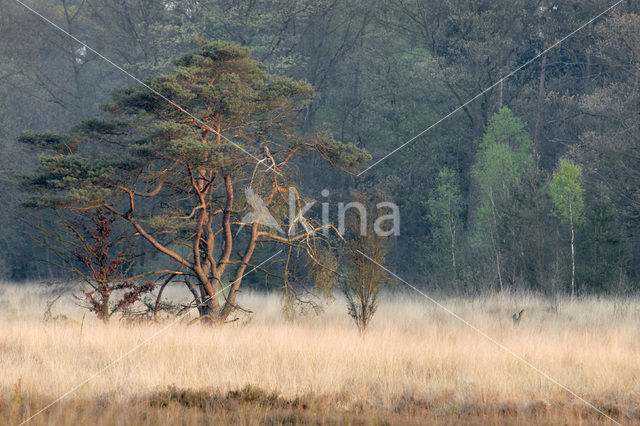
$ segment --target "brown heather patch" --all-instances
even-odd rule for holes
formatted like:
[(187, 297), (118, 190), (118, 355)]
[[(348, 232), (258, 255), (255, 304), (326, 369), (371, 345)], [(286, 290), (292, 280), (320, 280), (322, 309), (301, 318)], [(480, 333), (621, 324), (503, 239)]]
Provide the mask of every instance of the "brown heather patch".
[[(122, 401), (106, 398), (65, 400), (33, 419), (29, 425), (55, 425), (88, 424), (99, 426), (115, 424), (140, 425), (152, 424), (163, 425), (179, 424), (186, 425), (225, 424), (260, 425), (409, 425), (430, 424), (481, 425), (485, 424), (514, 425), (577, 424), (584, 425), (608, 424), (605, 418), (579, 404), (552, 407), (540, 401), (535, 401), (524, 407), (512, 402), (484, 406), (464, 405), (433, 409), (429, 402), (410, 398), (402, 398), (391, 410), (369, 406), (364, 410), (356, 404), (348, 409), (333, 397), (306, 395), (290, 400), (252, 386), (237, 390), (225, 392), (206, 390), (171, 389), (154, 393), (146, 397)], [(43, 398), (16, 397), (0, 399), (0, 424), (17, 424), (51, 401)], [(640, 424), (640, 417), (614, 415), (618, 407), (610, 407), (608, 414), (613, 415), (624, 424)]]

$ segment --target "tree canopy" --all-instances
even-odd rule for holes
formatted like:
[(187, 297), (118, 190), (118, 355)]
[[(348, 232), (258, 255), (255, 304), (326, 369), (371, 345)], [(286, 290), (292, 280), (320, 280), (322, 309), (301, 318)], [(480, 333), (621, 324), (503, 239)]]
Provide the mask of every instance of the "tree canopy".
[[(152, 192), (160, 182), (166, 155), (197, 167), (228, 171), (235, 176), (236, 208), (244, 203), (242, 194), (255, 170), (255, 195), (263, 197), (268, 191), (266, 168), (273, 168), (265, 147), (279, 164), (295, 149), (295, 154), (279, 170), (278, 185), (294, 179), (300, 194), (332, 193), (326, 202), (347, 201), (352, 192), (390, 194), (402, 213), (402, 230), (385, 257), (390, 268), (426, 288), (463, 292), (495, 288), (502, 274), (503, 287), (532, 289), (553, 295), (571, 276), (565, 224), (557, 214), (549, 186), (563, 158), (582, 168), (584, 223), (575, 231), (576, 278), (579, 292), (617, 292), (637, 289), (640, 276), (640, 175), (638, 125), (640, 7), (637, 2), (610, 3), (604, 0), (455, 2), (390, 0), (355, 1), (277, 0), (266, 2), (235, 0), (168, 2), (161, 0), (56, 0), (34, 8), (67, 32), (194, 115), (190, 116), (142, 86), (131, 86), (131, 77), (16, 3), (5, 2), (0, 7), (0, 118), (0, 227), (0, 277), (8, 280), (43, 279), (63, 273), (49, 263), (51, 253), (35, 246), (23, 230), (43, 227), (56, 216), (46, 212), (29, 219), (21, 204), (46, 207), (72, 202), (75, 207), (97, 205), (108, 198), (119, 213), (127, 213), (128, 193), (104, 183), (121, 184), (138, 178), (137, 193)], [(189, 206), (163, 203), (159, 199), (178, 189), (165, 184), (158, 198), (135, 196), (135, 220), (163, 243), (170, 237), (157, 229), (184, 232)], [(450, 170), (462, 199), (456, 238), (456, 280), (451, 272), (451, 238), (444, 239), (444, 217), (432, 202), (441, 198), (439, 172)], [(363, 148), (378, 160), (429, 127), (426, 132), (357, 178), (331, 170), (359, 171)], [(150, 268), (161, 269), (163, 257), (147, 253), (139, 259)], [(187, 176), (170, 167), (164, 174), (188, 183)], [(217, 142), (215, 111), (220, 113), (220, 131), (226, 137)], [(495, 223), (489, 208), (488, 188), (495, 201)], [(220, 66), (220, 78), (211, 82), (212, 64)], [(35, 192), (26, 197), (19, 183), (27, 183)], [(218, 175), (216, 197), (225, 195)], [(282, 286), (281, 278), (273, 278), (268, 286)], [(208, 127), (207, 144), (199, 143)]]

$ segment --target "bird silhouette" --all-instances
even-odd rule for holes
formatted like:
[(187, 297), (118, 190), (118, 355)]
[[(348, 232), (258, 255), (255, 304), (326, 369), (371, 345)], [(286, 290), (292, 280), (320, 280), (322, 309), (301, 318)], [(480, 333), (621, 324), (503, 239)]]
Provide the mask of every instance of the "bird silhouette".
[(521, 309), (517, 314), (515, 312), (512, 317), (514, 324), (516, 324), (517, 325), (521, 319), (525, 309)]

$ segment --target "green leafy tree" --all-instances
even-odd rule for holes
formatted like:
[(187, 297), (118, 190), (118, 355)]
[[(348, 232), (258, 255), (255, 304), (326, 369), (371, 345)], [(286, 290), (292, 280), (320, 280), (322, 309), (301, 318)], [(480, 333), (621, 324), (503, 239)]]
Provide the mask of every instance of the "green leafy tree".
[[(518, 190), (518, 185), (527, 170), (533, 168), (532, 147), (532, 142), (523, 122), (519, 118), (514, 116), (509, 108), (504, 107), (493, 116), (481, 141), (477, 161), (473, 168), (473, 174), (478, 191), (478, 204), (475, 211), (476, 243), (485, 248), (488, 242), (494, 261), (496, 273), (501, 291), (504, 290), (503, 267), (505, 247), (509, 251), (510, 247), (506, 242), (509, 235), (504, 228), (506, 216), (514, 204)], [(512, 240), (518, 239), (517, 235), (511, 232)]]
[(555, 212), (561, 220), (569, 225), (570, 231), (571, 265), (571, 298), (573, 299), (575, 295), (575, 227), (583, 222), (584, 206), (584, 201), (583, 197), (584, 193), (582, 170), (580, 166), (573, 163), (566, 159), (562, 159), (559, 166), (559, 170), (554, 174), (549, 187), (550, 192), (555, 208)]
[(452, 170), (444, 168), (440, 171), (436, 181), (436, 185), (427, 204), (429, 210), (427, 218), (432, 227), (431, 232), (434, 252), (440, 254), (449, 253), (447, 264), (449, 268), (444, 268), (447, 273), (447, 278), (451, 280), (455, 286), (458, 281), (458, 265), (457, 259), (458, 243), (462, 226), (462, 216), (464, 209), (464, 201), (459, 187), (457, 174)]
[[(22, 135), (21, 140), (44, 149), (37, 172), (26, 180), (26, 186), (32, 193), (30, 204), (37, 207), (83, 210), (104, 207), (131, 226), (135, 236), (143, 238), (153, 250), (165, 256), (172, 266), (162, 272), (183, 276), (202, 317), (221, 323), (236, 309), (236, 297), (259, 242), (301, 244), (315, 238), (319, 226), (311, 221), (287, 223), (289, 232), (283, 233), (258, 221), (254, 207), (258, 197), (283, 229), (291, 195), (300, 207), (306, 203), (296, 190), (290, 191), (287, 172), (293, 156), (315, 151), (332, 164), (342, 168), (352, 167), (370, 157), (356, 146), (339, 143), (326, 131), (304, 136), (295, 130), (300, 111), (307, 106), (314, 96), (313, 88), (305, 82), (270, 75), (263, 65), (250, 59), (248, 49), (233, 43), (197, 41), (198, 49), (176, 60), (174, 70), (151, 78), (146, 82), (154, 91), (140, 85), (113, 91), (113, 102), (106, 107), (109, 118), (87, 120), (74, 127), (70, 134), (28, 133)], [(243, 186), (246, 200), (237, 195), (237, 186)], [(310, 251), (313, 244), (303, 244)]]

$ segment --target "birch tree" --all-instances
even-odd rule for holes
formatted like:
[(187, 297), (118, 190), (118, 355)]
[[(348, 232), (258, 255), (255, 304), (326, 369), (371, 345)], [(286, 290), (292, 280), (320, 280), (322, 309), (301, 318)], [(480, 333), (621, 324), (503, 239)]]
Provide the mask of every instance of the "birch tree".
[(584, 202), (583, 197), (584, 193), (582, 171), (581, 167), (565, 159), (561, 159), (559, 167), (559, 170), (554, 173), (549, 189), (555, 208), (555, 212), (564, 224), (569, 224), (570, 236), (571, 266), (571, 299), (575, 298), (575, 227), (583, 221)]

